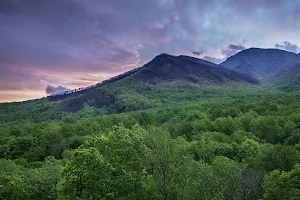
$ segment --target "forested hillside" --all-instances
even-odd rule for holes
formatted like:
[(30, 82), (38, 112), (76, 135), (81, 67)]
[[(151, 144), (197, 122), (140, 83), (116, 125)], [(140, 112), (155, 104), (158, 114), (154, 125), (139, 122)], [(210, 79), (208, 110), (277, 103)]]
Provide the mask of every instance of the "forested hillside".
[[(285, 93), (269, 87), (263, 87), (253, 78), (228, 69), (223, 70), (210, 63), (197, 61), (186, 57), (171, 57), (168, 61), (155, 59), (146, 67), (131, 75), (86, 92), (78, 96), (53, 102), (45, 98), (37, 100), (18, 103), (0, 104), (0, 195), (2, 199), (204, 199), (242, 199), (246, 200), (263, 199), (300, 199), (300, 92)], [(194, 72), (200, 72), (191, 78), (187, 78)]]

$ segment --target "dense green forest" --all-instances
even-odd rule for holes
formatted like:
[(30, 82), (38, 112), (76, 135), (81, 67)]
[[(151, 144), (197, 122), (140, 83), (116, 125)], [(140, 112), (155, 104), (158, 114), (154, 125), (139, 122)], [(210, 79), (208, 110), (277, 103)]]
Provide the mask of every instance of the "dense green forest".
[(268, 88), (239, 84), (218, 85), (214, 84), (201, 85), (183, 81), (143, 83), (133, 83), (130, 78), (122, 82), (118, 82), (96, 89), (116, 98), (114, 104), (98, 108), (88, 101), (84, 103), (84, 108), (76, 112), (63, 112), (66, 101), (48, 102), (46, 98), (22, 103), (0, 104), (0, 159), (0, 195), (2, 199), (217, 199), (291, 199), (295, 200), (300, 198), (300, 92), (284, 93)]

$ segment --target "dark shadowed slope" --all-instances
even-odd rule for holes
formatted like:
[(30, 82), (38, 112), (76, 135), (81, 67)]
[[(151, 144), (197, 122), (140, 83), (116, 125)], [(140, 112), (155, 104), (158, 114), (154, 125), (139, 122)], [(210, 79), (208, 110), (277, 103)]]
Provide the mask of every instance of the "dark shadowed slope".
[(233, 56), (229, 58), (224, 62), (219, 65), (245, 73), (252, 75), (261, 80), (265, 81), (271, 78), (276, 75), (284, 69), (291, 69), (298, 63), (300, 63), (300, 58), (298, 54), (277, 49), (267, 49), (251, 48), (242, 51)]
[(240, 82), (254, 84), (260, 83), (255, 79), (248, 75), (240, 73), (236, 71), (220, 67), (218, 65), (202, 60), (191, 57), (185, 56), (177, 56), (177, 57), (165, 54), (161, 54), (148, 63), (143, 68), (133, 75), (136, 79), (144, 81), (161, 80), (161, 81), (180, 80), (184, 80), (199, 83), (219, 83), (236, 82)]
[(270, 82), (272, 83), (278, 87), (278, 89), (285, 91), (292, 91), (299, 90), (300, 88), (300, 64), (296, 64), (293, 68), (287, 70), (283, 70), (276, 74), (276, 78), (275, 78)]

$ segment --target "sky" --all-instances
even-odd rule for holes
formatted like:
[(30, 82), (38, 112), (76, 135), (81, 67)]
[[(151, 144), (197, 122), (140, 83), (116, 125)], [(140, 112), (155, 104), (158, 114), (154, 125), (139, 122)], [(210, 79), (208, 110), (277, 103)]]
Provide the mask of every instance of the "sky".
[(0, 0), (0, 102), (20, 101), (38, 98), (60, 91), (93, 85), (103, 80), (144, 64), (160, 53), (166, 53), (176, 55), (184, 54), (211, 61), (217, 64), (240, 51), (251, 47), (284, 49), (296, 53), (300, 53), (300, 0), (157, 0)]

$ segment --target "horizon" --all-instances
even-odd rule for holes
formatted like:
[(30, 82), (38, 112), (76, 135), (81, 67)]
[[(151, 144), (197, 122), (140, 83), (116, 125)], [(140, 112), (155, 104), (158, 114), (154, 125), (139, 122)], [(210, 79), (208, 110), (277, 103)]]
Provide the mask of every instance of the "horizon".
[(161, 52), (173, 55), (186, 55), (205, 60), (218, 64), (230, 57), (243, 50), (251, 48), (279, 49), (300, 54), (300, 42), (298, 38), (300, 25), (300, 2), (286, 2), (278, 0), (246, 1), (231, 0), (210, 2), (193, 0), (187, 2), (179, 0), (132, 1), (126, 2), (92, 0), (88, 1), (71, 0), (65, 1), (55, 0), (51, 1), (17, 0), (2, 0), (0, 6), (0, 102), (17, 102), (41, 98), (60, 91), (90, 86), (109, 78), (143, 65)]

